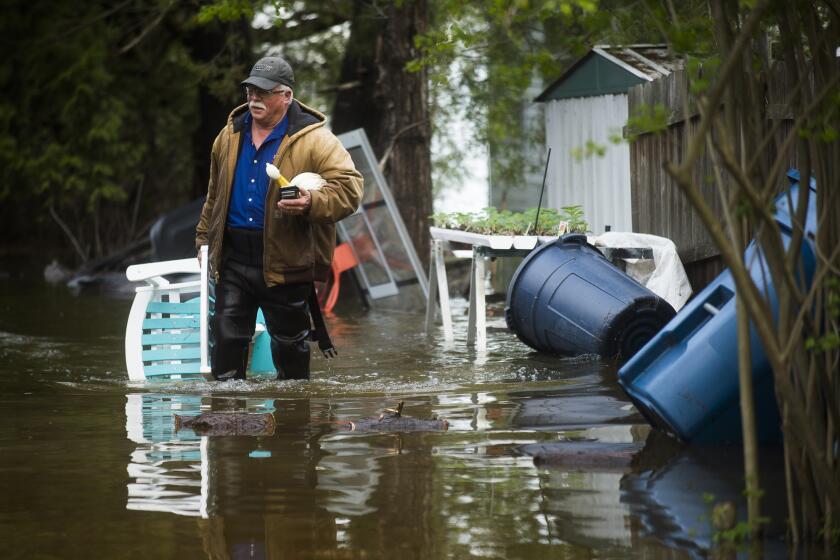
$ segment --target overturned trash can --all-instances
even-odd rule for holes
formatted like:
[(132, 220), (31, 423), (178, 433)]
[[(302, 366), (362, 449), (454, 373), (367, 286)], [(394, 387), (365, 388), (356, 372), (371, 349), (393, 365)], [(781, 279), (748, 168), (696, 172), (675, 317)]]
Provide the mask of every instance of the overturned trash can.
[[(735, 282), (728, 268), (683, 308), (669, 324), (619, 370), (619, 383), (640, 411), (652, 425), (673, 434), (683, 441), (701, 444), (720, 444), (739, 443), (742, 438), (738, 370), (738, 348)], [(776, 402), (772, 370), (755, 329), (751, 328), (750, 339), (754, 398), (758, 439), (762, 444), (781, 441), (780, 418)], [(774, 315), (778, 313), (778, 301), (766, 261), (754, 240), (743, 253), (753, 282), (765, 293)], [(813, 241), (816, 231), (816, 190), (812, 181), (801, 253), (804, 284), (809, 285), (816, 263)], [(799, 187), (795, 183), (790, 190), (791, 205), (785, 192), (777, 198), (775, 218), (780, 228), (785, 248), (789, 245), (793, 231), (791, 206), (795, 207)], [(788, 175), (792, 181), (798, 180), (798, 174), (792, 171)]]
[(587, 243), (584, 234), (567, 234), (552, 243), (537, 248), (526, 257), (515, 272), (508, 289), (505, 310), (506, 325), (526, 344), (538, 351), (567, 356), (590, 354), (626, 360), (649, 341), (676, 314), (670, 304), (628, 276), (611, 263), (595, 248)]

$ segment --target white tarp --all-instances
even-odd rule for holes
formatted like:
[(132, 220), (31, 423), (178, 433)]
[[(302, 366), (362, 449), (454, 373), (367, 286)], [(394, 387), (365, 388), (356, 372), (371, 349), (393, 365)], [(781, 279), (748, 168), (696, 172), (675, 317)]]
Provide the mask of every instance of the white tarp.
[(646, 259), (627, 259), (626, 273), (653, 292), (667, 301), (678, 312), (693, 293), (683, 266), (678, 256), (675, 244), (669, 239), (648, 234), (610, 231), (596, 236), (588, 236), (589, 243), (597, 247), (614, 248), (651, 248), (653, 253), (653, 261)]

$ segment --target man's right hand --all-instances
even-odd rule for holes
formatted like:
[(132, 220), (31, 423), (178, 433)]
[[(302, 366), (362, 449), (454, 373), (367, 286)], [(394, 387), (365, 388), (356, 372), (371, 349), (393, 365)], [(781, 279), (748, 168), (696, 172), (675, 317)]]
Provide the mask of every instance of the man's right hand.
[(197, 253), (197, 258), (199, 266), (200, 269), (202, 265), (202, 253), (200, 249), (199, 249)]

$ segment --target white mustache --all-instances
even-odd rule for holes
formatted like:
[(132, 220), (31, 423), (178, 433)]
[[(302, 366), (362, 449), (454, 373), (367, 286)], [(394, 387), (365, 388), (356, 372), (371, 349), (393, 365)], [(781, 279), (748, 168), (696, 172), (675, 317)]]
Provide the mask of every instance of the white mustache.
[(261, 102), (257, 101), (252, 101), (248, 103), (249, 109), (258, 109), (267, 110), (266, 106)]

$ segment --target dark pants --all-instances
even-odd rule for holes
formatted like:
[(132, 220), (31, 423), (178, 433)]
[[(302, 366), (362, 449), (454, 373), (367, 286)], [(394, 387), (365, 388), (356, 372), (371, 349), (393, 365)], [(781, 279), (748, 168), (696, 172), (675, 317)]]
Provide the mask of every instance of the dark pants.
[(213, 318), (214, 344), (211, 362), (213, 377), (228, 377), (232, 372), (235, 379), (245, 379), (249, 345), (254, 333), (258, 308), (262, 309), (271, 343), (272, 358), (280, 379), (309, 379), (310, 352), (309, 348), (310, 318), (307, 300), (312, 289), (312, 283), (287, 284), (267, 287), (263, 278), (261, 232), (255, 233), (230, 230), (226, 236), (219, 281), (216, 286), (215, 312)]

